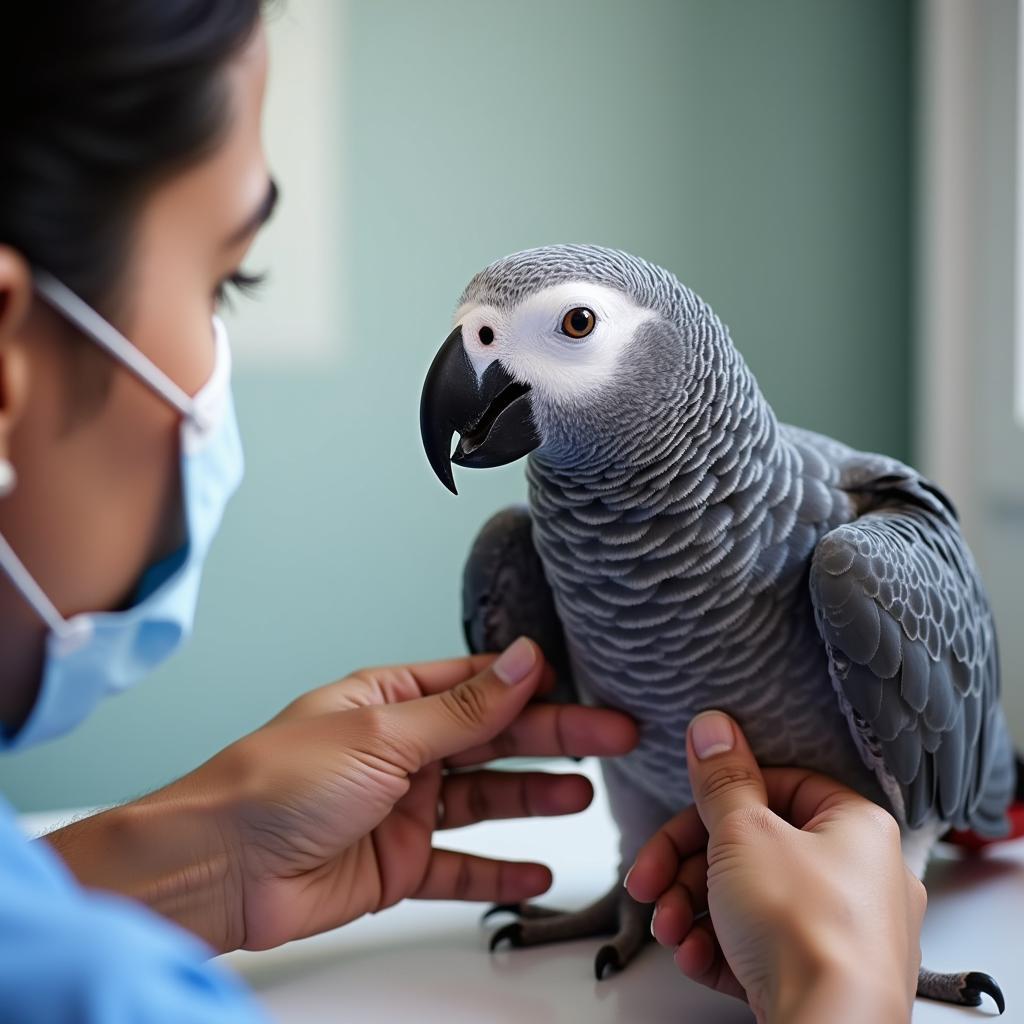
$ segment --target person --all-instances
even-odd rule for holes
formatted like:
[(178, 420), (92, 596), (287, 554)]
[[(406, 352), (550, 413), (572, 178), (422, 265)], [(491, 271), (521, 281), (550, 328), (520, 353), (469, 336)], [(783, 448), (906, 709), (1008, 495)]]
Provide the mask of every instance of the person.
[[(278, 199), (259, 136), (267, 58), (260, 0), (161, 0), (154, 2), (36, 0), (7, 11), (0, 41), (0, 82), (7, 100), (0, 158), (0, 749), (10, 755), (73, 729), (103, 698), (136, 683), (178, 648), (190, 631), (205, 556), (243, 469), (230, 392), (230, 348), (216, 310), (227, 289), (254, 285), (242, 267), (246, 251)], [(578, 812), (592, 797), (585, 777), (484, 769), (496, 756), (622, 755), (637, 741), (634, 723), (614, 710), (538, 702), (554, 680), (537, 647), (524, 637), (500, 654), (364, 670), (300, 696), (274, 719), (160, 791), (28, 841), (7, 805), (0, 805), (0, 1003), (5, 1021), (252, 1022), (261, 1012), (238, 981), (209, 961), (210, 954), (236, 948), (263, 949), (340, 925), (409, 897), (515, 901), (537, 895), (551, 883), (544, 865), (482, 859), (434, 847), (435, 832), (484, 819)], [(683, 932), (669, 864), (658, 854), (629, 881), (653, 899), (664, 881), (656, 928), (663, 941)], [(735, 962), (713, 879), (709, 894), (718, 942), (739, 986), (757, 985)], [(893, 837), (873, 824), (859, 838), (885, 867)], [(703, 924), (679, 948), (683, 968), (697, 959)], [(879, 882), (845, 863), (845, 892)], [(697, 853), (693, 843), (678, 849), (686, 878)], [(823, 900), (830, 898), (827, 864), (819, 877)]]

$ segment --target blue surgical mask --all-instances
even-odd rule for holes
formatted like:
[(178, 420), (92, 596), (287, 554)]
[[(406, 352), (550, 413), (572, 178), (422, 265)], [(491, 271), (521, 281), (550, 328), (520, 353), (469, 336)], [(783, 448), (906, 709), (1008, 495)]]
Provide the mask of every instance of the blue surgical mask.
[(195, 396), (189, 396), (114, 328), (61, 283), (44, 272), (36, 272), (35, 283), (40, 296), (181, 414), (180, 441), (182, 486), (186, 540), (179, 552), (146, 570), (129, 608), (114, 612), (82, 613), (65, 620), (35, 581), (5, 539), (0, 534), (0, 566), (48, 627), (41, 687), (26, 722), (11, 736), (0, 730), (0, 750), (24, 748), (72, 730), (106, 697), (129, 688), (177, 650), (191, 632), (203, 564), (227, 503), (243, 476), (243, 457), (230, 388), (230, 356), (225, 327), (214, 317), (215, 363), (211, 377)]

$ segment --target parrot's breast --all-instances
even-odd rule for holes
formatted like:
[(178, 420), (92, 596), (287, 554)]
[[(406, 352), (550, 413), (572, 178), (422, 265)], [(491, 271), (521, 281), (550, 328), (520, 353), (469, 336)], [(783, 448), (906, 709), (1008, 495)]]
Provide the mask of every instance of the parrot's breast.
[(640, 724), (641, 740), (634, 752), (616, 762), (616, 772), (670, 814), (692, 801), (685, 763), (685, 734), (690, 718), (708, 707), (728, 711), (742, 726), (758, 759), (765, 764), (795, 764), (827, 772), (881, 803), (885, 799), (853, 742), (830, 676), (827, 655), (814, 620), (807, 583), (810, 561), (820, 536), (856, 515), (851, 501), (837, 485), (838, 475), (808, 434), (796, 431), (780, 439), (770, 460), (751, 476), (752, 484), (724, 495), (714, 492), (722, 478), (712, 473), (685, 485), (704, 493), (703, 501), (666, 502), (655, 516), (625, 502), (584, 500), (584, 491), (554, 490), (542, 467), (530, 466), (529, 479), (535, 538), (564, 628), (576, 685), (592, 701), (629, 712)]

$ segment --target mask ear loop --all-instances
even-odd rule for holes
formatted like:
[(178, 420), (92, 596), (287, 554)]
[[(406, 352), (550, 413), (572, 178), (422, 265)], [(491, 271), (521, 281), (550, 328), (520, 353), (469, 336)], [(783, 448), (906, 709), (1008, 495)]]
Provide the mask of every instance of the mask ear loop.
[(28, 571), (1, 533), (0, 535), (0, 565), (15, 587), (45, 623), (51, 632), (59, 636), (67, 632), (68, 624)]
[(190, 396), (115, 328), (65, 285), (45, 270), (33, 269), (34, 287), (46, 301), (89, 336), (93, 341), (184, 416), (192, 420), (195, 413), (193, 400)]
[[(42, 297), (131, 373), (190, 421), (196, 417), (195, 404), (190, 396), (145, 356), (118, 331), (61, 282), (45, 270), (33, 269), (34, 286)], [(91, 630), (86, 619), (65, 620), (32, 576), (4, 537), (0, 533), (0, 567), (53, 634), (67, 643), (79, 642)]]

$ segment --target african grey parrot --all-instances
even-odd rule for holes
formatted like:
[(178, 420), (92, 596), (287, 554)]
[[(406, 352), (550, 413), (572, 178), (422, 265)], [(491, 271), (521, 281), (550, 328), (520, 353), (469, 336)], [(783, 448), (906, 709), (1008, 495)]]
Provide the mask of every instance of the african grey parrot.
[[(651, 833), (692, 800), (681, 746), (689, 720), (705, 707), (724, 709), (738, 720), (761, 764), (799, 765), (830, 774), (891, 811), (901, 826), (905, 862), (920, 877), (936, 839), (951, 827), (990, 837), (1005, 835), (1018, 770), (1001, 706), (996, 637), (987, 598), (949, 499), (912, 468), (882, 455), (861, 453), (825, 436), (779, 423), (722, 323), (708, 305), (666, 270), (623, 252), (582, 244), (530, 249), (499, 260), (476, 275), (461, 296), (453, 330), (429, 368), (421, 400), (421, 428), (428, 459), (440, 479), (455, 493), (451, 465), (488, 468), (528, 455), (529, 506), (500, 513), (482, 529), (464, 572), (464, 612), (469, 643), (475, 650), (496, 650), (523, 632), (535, 637), (557, 668), (566, 694), (630, 712), (642, 727), (636, 751), (602, 765), (625, 868)], [(611, 931), (615, 937), (599, 951), (596, 969), (625, 966), (647, 938), (650, 914), (619, 886), (576, 915), (522, 906), (519, 920), (494, 936), (523, 946)], [(997, 983), (979, 971), (944, 975), (921, 969), (918, 994), (976, 1006), (987, 991), (1003, 1009)]]

